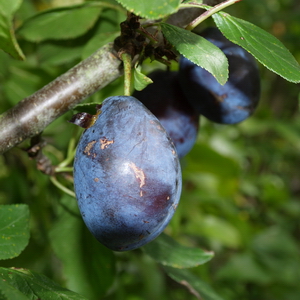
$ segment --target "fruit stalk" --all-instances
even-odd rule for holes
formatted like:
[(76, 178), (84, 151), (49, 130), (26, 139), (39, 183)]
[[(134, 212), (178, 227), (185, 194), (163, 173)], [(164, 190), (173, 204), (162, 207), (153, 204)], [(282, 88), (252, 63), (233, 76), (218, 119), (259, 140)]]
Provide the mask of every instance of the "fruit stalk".
[(215, 13), (216, 13), (227, 7), (243, 0), (228, 0), (219, 4), (214, 6), (215, 7), (211, 7), (204, 5), (200, 5), (198, 6), (207, 9), (207, 11), (202, 14), (197, 18), (190, 23), (186, 28), (188, 30), (192, 30), (205, 20), (211, 16)]
[(124, 52), (121, 56), (124, 66), (124, 95), (126, 96), (130, 96), (131, 94), (131, 70), (132, 60), (130, 54)]
[(123, 72), (120, 67), (122, 62), (117, 57), (114, 53), (112, 44), (108, 44), (99, 49), (92, 55), (47, 85), (30, 96), (22, 100), (15, 106), (0, 116), (0, 153), (3, 153), (25, 140), (38, 134), (44, 130), (44, 128), (61, 115), (73, 108), (74, 106), (82, 101), (120, 76)]

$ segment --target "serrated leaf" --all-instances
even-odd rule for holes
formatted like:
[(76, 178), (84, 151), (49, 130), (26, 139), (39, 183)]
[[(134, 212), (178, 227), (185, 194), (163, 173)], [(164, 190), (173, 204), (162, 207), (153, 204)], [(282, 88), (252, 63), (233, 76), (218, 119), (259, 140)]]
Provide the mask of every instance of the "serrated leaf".
[(150, 19), (156, 19), (161, 18), (177, 11), (179, 7), (181, 1), (179, 0), (163, 0), (165, 1), (157, 0), (146, 1), (136, 0), (117, 0), (120, 4), (124, 6), (127, 10), (134, 13), (139, 16)]
[(0, 268), (0, 278), (8, 284), (17, 291), (19, 291), (30, 299), (57, 300), (88, 300), (85, 297), (60, 286), (45, 276), (32, 271), (26, 269), (4, 268)]
[(225, 55), (220, 49), (204, 38), (196, 34), (178, 27), (165, 23), (161, 24), (162, 31), (167, 40), (175, 47), (178, 52), (191, 61), (197, 65), (205, 69), (213, 75), (220, 84), (225, 84), (228, 78), (228, 61)]
[(14, 0), (6, 1), (2, 0), (0, 3), (0, 48), (9, 54), (16, 59), (22, 60), (26, 59), (20, 47), (19, 46), (15, 37), (13, 25), (12, 20), (14, 14), (22, 4), (22, 0)]
[(96, 22), (102, 10), (102, 6), (91, 6), (87, 4), (82, 4), (84, 5), (70, 6), (61, 8), (57, 8), (42, 12), (25, 21), (23, 25), (18, 30), (18, 34), (29, 41), (35, 42), (39, 42), (50, 39), (54, 39), (54, 40), (75, 38), (80, 36), (87, 32)]
[(145, 87), (154, 82), (148, 77), (141, 72), (141, 66), (139, 65), (140, 66), (135, 66), (134, 71), (134, 88), (139, 91), (143, 90)]
[(27, 245), (29, 240), (29, 210), (27, 205), (21, 204), (19, 205), (1, 205), (0, 208), (0, 259), (10, 259), (19, 255), (24, 249)]
[(189, 268), (198, 266), (207, 262), (213, 258), (213, 252), (207, 252), (199, 248), (188, 247), (181, 245), (169, 236), (163, 233), (157, 238), (153, 241), (143, 247), (144, 251), (155, 260), (163, 265), (172, 267), (177, 268)]
[(188, 288), (189, 291), (200, 300), (223, 300), (223, 298), (216, 294), (216, 293), (207, 283), (203, 282), (200, 278), (196, 276), (188, 270), (184, 269), (179, 269), (168, 267), (164, 267), (164, 268), (167, 273), (172, 279)]
[(253, 24), (225, 13), (221, 12), (212, 16), (216, 24), (222, 33), (231, 41), (241, 46), (249, 52), (261, 63), (270, 70), (291, 82), (298, 83), (300, 82), (300, 65), (289, 51), (277, 38)]

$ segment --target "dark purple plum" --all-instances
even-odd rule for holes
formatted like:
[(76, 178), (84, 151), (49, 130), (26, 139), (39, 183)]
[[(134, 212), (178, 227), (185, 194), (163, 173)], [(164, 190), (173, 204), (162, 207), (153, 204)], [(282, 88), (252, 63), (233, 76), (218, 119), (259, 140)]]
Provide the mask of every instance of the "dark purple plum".
[(133, 95), (147, 107), (159, 120), (170, 136), (176, 147), (179, 158), (181, 158), (187, 154), (192, 148), (196, 140), (199, 127), (199, 115), (191, 106), (186, 99), (180, 88), (178, 80), (178, 72), (173, 72), (161, 70), (156, 70), (148, 75), (154, 82), (141, 91), (135, 91)]
[(80, 211), (86, 225), (96, 239), (109, 248), (116, 251), (122, 251), (131, 250), (142, 246), (157, 237), (164, 229), (171, 219), (179, 202), (182, 184), (180, 163), (174, 144), (156, 117), (139, 101), (133, 97), (127, 96), (114, 96), (106, 99), (101, 106), (101, 111), (94, 125), (86, 129), (80, 139), (76, 152), (74, 164), (74, 185)]
[(227, 57), (229, 64), (229, 79), (223, 86), (206, 70), (196, 65), (186, 58), (181, 57), (179, 73), (180, 75), (180, 83), (184, 93), (189, 101), (196, 111), (214, 122), (226, 124), (232, 124), (241, 122), (253, 114), (258, 104), (260, 96), (260, 78), (258, 66), (253, 56), (241, 47), (229, 41), (223, 35), (217, 28), (210, 27), (200, 34), (209, 41), (221, 49)]

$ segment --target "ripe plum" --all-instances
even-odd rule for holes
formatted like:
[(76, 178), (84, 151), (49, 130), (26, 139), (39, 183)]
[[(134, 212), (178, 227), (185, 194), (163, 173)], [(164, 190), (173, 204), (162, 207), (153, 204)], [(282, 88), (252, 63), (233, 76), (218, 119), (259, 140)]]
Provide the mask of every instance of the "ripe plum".
[(225, 124), (232, 124), (240, 122), (249, 117), (254, 111), (259, 101), (260, 93), (260, 76), (256, 61), (253, 56), (241, 47), (227, 40), (217, 28), (210, 27), (200, 34), (209, 41), (221, 49), (227, 57), (229, 64), (229, 77), (227, 82), (223, 85), (219, 84), (215, 78), (209, 72), (193, 63), (186, 58), (181, 57), (180, 62), (180, 71), (179, 69), (181, 87), (188, 100), (197, 112), (203, 115), (212, 121)]
[(85, 130), (80, 139), (76, 152), (74, 164), (74, 185), (80, 211), (87, 226), (96, 239), (109, 248), (116, 251), (122, 251), (131, 250), (142, 246), (152, 240), (160, 234), (171, 220), (180, 198), (182, 181), (179, 160), (174, 144), (156, 117), (139, 101), (133, 97), (127, 96), (114, 96), (104, 100), (98, 117), (93, 125)]
[(178, 80), (178, 72), (174, 72), (161, 70), (156, 70), (148, 75), (154, 82), (141, 91), (134, 91), (133, 96), (140, 100), (159, 120), (170, 136), (176, 147), (179, 158), (183, 157), (190, 151), (194, 144), (196, 139), (199, 127), (199, 115), (189, 104), (180, 88)]

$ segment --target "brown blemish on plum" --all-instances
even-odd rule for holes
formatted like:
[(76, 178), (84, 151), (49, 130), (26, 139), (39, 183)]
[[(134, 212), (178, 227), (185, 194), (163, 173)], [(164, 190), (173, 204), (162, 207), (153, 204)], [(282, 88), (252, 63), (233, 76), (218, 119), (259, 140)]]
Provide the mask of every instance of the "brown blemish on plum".
[(220, 103), (224, 102), (224, 98), (225, 100), (228, 96), (226, 93), (221, 95), (219, 95), (213, 92), (210, 93), (214, 96), (214, 97), (216, 101), (216, 103)]
[(95, 143), (96, 143), (95, 139), (94, 141), (89, 142), (85, 148), (84, 151), (84, 153), (88, 155), (89, 157), (91, 155), (90, 151)]
[(103, 138), (101, 138), (100, 141), (100, 147), (102, 150), (107, 148), (109, 145), (114, 143), (114, 140), (109, 140), (105, 137)]
[[(142, 188), (145, 184), (145, 175), (142, 169), (138, 168), (132, 161), (130, 164), (129, 162), (129, 167), (134, 171), (135, 175), (135, 176), (140, 182), (140, 188)], [(140, 192), (140, 195), (142, 198), (143, 194), (142, 189)]]
[(99, 182), (99, 178), (94, 178), (95, 183), (96, 182)]

